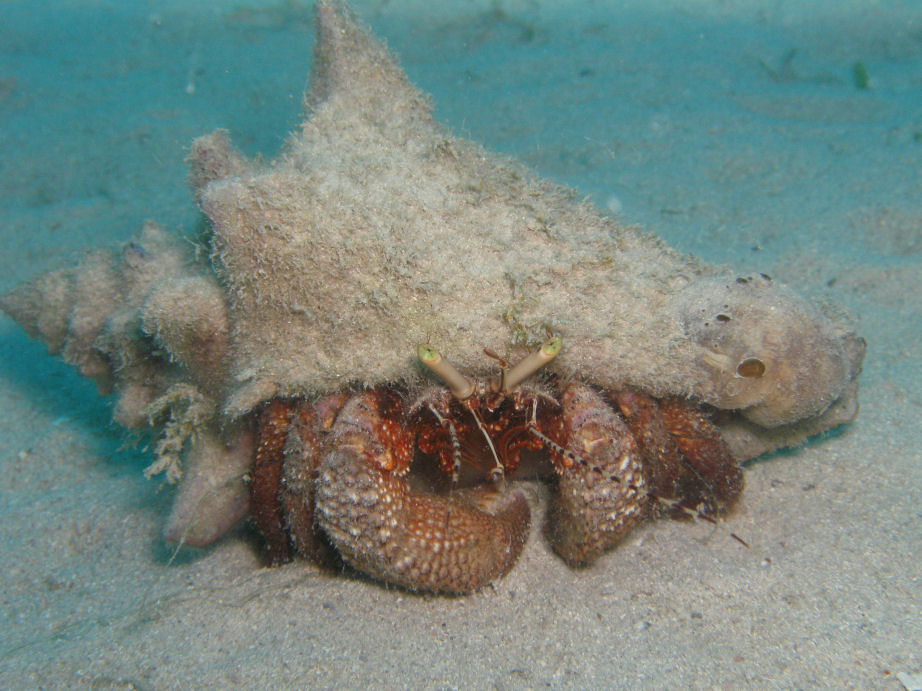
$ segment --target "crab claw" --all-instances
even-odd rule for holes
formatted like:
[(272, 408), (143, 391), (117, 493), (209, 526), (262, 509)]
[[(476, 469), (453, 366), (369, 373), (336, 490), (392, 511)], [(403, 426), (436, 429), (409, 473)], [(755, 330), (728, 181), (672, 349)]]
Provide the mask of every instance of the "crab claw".
[(319, 524), (346, 562), (368, 575), (415, 590), (462, 594), (476, 590), (507, 573), (518, 557), (527, 538), (530, 519), (528, 503), (520, 492), (500, 492), (489, 488), (460, 492), (448, 497), (412, 491), (406, 477), (413, 452), (413, 438), (403, 427), (400, 401), (376, 390), (355, 396), (344, 406), (331, 432), (330, 445), (322, 461), (318, 480), (317, 503)]

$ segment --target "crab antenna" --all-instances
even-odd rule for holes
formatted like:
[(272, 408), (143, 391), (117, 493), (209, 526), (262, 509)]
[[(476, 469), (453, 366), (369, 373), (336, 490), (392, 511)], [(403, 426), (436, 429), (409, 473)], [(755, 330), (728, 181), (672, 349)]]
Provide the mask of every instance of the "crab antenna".
[(465, 400), (474, 393), (475, 385), (455, 368), (451, 363), (444, 359), (436, 349), (428, 344), (420, 344), (417, 349), (417, 354), (422, 363), (442, 379), (453, 396), (459, 400)]
[(562, 347), (562, 339), (555, 336), (548, 339), (541, 347), (525, 357), (510, 369), (504, 373), (503, 382), (503, 393), (509, 393), (519, 384), (548, 363), (559, 353)]

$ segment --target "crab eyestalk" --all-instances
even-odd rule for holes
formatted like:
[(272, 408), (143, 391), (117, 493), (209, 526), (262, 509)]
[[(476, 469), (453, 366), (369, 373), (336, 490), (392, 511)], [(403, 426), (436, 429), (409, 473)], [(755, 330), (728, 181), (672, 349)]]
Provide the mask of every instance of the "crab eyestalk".
[(509, 370), (504, 372), (502, 380), (502, 393), (509, 393), (522, 382), (554, 359), (562, 348), (562, 341), (560, 337), (555, 336), (550, 338), (539, 348), (521, 360)]
[(417, 354), (422, 363), (442, 379), (453, 396), (459, 400), (465, 400), (474, 393), (475, 385), (455, 368), (452, 364), (443, 358), (435, 348), (427, 344), (420, 344), (417, 349)]

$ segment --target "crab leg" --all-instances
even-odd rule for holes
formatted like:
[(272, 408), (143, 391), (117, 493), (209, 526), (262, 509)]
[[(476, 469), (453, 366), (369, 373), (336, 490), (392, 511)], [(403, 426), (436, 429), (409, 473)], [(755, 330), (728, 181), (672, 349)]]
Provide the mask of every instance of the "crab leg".
[[(624, 390), (613, 395), (614, 401), (623, 415), (641, 450), (649, 458), (654, 458), (658, 461), (651, 465), (647, 486), (663, 507), (699, 518), (705, 518), (704, 514), (715, 514), (732, 506), (741, 493), (744, 482), (743, 473), (717, 429), (702, 412), (685, 400), (670, 398), (656, 402), (650, 396), (638, 391)], [(682, 501), (665, 499), (678, 496), (682, 497)], [(691, 513), (692, 506), (701, 508)]]
[(261, 415), (254, 464), (251, 474), (250, 488), (252, 512), (251, 517), (264, 539), (263, 548), (263, 557), (267, 564), (274, 565), (285, 563), (291, 560), (289, 539), (284, 529), (281, 508), (277, 499), (282, 482), (285, 443), (292, 413), (290, 404), (279, 400), (268, 405)]
[[(713, 513), (732, 504), (742, 489), (742, 473), (717, 431), (702, 413), (686, 402), (672, 398), (658, 405), (640, 392), (619, 392), (614, 398), (629, 424), (617, 417), (598, 394), (584, 385), (569, 385), (561, 397), (563, 423), (559, 443), (539, 430), (534, 419), (530, 431), (558, 456), (557, 469), (561, 477), (548, 525), (549, 537), (556, 550), (572, 565), (587, 564), (622, 538), (636, 522), (649, 500), (672, 516), (686, 516), (717, 525)], [(729, 536), (748, 547), (743, 539), (731, 532)], [(643, 464), (643, 457), (657, 460), (651, 464)]]
[(557, 454), (558, 487), (549, 512), (547, 528), (550, 543), (566, 562), (575, 566), (589, 564), (604, 551), (619, 542), (636, 524), (641, 517), (647, 498), (641, 460), (632, 436), (623, 422), (596, 392), (586, 385), (571, 384), (561, 393), (562, 425), (559, 443), (532, 427), (532, 432)]
[(457, 492), (448, 497), (412, 491), (406, 478), (413, 455), (413, 435), (405, 429), (401, 400), (392, 392), (380, 389), (357, 395), (344, 406), (333, 427), (319, 473), (317, 495), (318, 522), (346, 562), (371, 576), (413, 589), (453, 593), (469, 593), (505, 574), (513, 565), (526, 541), (530, 517), (528, 504), (521, 492), (499, 492), (485, 488), (472, 492)]
[(743, 471), (736, 461), (718, 429), (706, 416), (687, 401), (676, 398), (669, 398), (661, 402), (660, 409), (666, 427), (685, 457), (698, 474), (706, 477), (719, 509), (731, 507), (739, 497), (743, 489), (744, 481)]
[(332, 562), (334, 556), (316, 524), (315, 513), (316, 477), (324, 441), (329, 432), (338, 413), (348, 398), (344, 392), (338, 392), (298, 406), (297, 413), (292, 419), (292, 426), (286, 439), (284, 470), (279, 491), (279, 500), (286, 528), (292, 545), (297, 553), (319, 563)]
[(445, 427), (448, 431), (452, 446), (451, 486), (453, 491), (457, 489), (459, 485), (462, 461), (462, 455), (460, 441), (455, 426), (448, 418), (442, 416), (438, 411), (434, 405), (428, 405), (428, 409), (433, 415), (441, 426)]
[(251, 518), (264, 539), (263, 558), (268, 565), (276, 565), (291, 561), (293, 547), (301, 554), (321, 562), (325, 557), (325, 544), (314, 528), (314, 491), (317, 451), (345, 400), (344, 393), (336, 393), (320, 398), (312, 403), (277, 400), (270, 403), (262, 412), (258, 429), (255, 457), (250, 476)]

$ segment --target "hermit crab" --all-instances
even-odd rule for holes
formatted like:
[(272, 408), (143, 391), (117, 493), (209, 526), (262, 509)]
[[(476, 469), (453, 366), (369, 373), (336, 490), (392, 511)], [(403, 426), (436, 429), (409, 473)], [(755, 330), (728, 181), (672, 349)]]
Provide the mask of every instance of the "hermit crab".
[[(251, 478), (252, 514), (265, 539), (266, 555), (271, 564), (287, 560), (292, 549), (318, 559), (327, 539), (346, 562), (364, 573), (415, 589), (461, 593), (481, 588), (512, 567), (528, 536), (530, 508), (521, 492), (503, 487), (505, 477), (515, 472), (524, 453), (545, 451), (557, 477), (547, 534), (555, 550), (571, 565), (585, 565), (621, 539), (652, 506), (709, 519), (732, 504), (744, 486), (742, 472), (716, 428), (693, 405), (676, 398), (658, 402), (636, 391), (599, 393), (583, 383), (527, 380), (561, 351), (561, 338), (554, 337), (508, 370), (502, 360), (500, 375), (479, 383), (468, 379), (428, 344), (418, 346), (420, 360), (443, 379), (445, 386), (429, 386), (413, 393), (391, 386), (323, 397), (315, 401), (273, 401), (260, 415), (256, 458)], [(408, 477), (417, 454), (435, 460), (451, 481), (451, 494), (443, 496), (412, 489)], [(459, 479), (463, 462), (485, 466), (484, 484), (459, 491)]]
[[(528, 534), (529, 510), (511, 478), (519, 463), (537, 463), (556, 483), (547, 524), (552, 547), (570, 564), (586, 564), (619, 540), (647, 512), (715, 517), (732, 507), (744, 485), (738, 462), (850, 421), (857, 413), (857, 382), (866, 345), (835, 306), (818, 306), (765, 275), (741, 276), (670, 250), (659, 239), (618, 223), (570, 191), (455, 135), (434, 121), (427, 98), (414, 88), (396, 62), (339, 1), (318, 1), (313, 68), (302, 122), (275, 161), (247, 161), (222, 129), (193, 141), (188, 155), (192, 191), (209, 224), (201, 236), (185, 240), (150, 223), (118, 254), (96, 251), (72, 268), (46, 274), (0, 298), (2, 310), (108, 392), (115, 392), (114, 419), (126, 427), (151, 429), (155, 459), (147, 472), (180, 484), (164, 533), (167, 540), (195, 546), (209, 545), (249, 515), (264, 537), (268, 562), (282, 562), (295, 552), (319, 558), (330, 548), (362, 572), (414, 589), (468, 593), (508, 571)], [(433, 492), (413, 485), (429, 467), (444, 470)]]

